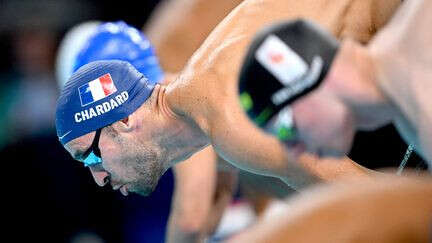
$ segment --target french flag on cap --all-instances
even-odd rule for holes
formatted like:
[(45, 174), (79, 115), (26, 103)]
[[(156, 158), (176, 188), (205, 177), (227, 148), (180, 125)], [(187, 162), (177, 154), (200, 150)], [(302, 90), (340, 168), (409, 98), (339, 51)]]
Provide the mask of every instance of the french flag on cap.
[(117, 90), (112, 79), (110, 74), (108, 73), (98, 78), (83, 85), (78, 88), (81, 102), (81, 106), (85, 106), (102, 99), (116, 92)]

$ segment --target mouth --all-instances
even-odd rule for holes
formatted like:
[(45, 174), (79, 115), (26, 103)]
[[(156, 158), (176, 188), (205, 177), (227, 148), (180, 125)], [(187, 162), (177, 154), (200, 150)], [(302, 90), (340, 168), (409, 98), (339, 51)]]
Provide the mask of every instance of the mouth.
[(124, 185), (120, 187), (120, 191), (123, 196), (128, 196), (129, 193), (126, 185)]
[(127, 188), (126, 184), (122, 185), (114, 185), (112, 186), (113, 190), (118, 190), (120, 191), (122, 195), (127, 196), (128, 196), (129, 193)]

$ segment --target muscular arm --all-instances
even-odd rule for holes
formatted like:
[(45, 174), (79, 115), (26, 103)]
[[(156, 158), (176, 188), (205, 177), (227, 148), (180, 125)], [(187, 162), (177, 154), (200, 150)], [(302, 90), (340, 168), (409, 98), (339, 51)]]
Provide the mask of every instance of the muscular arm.
[(321, 180), (326, 181), (331, 181), (341, 177), (358, 176), (367, 175), (369, 171), (347, 158), (339, 159), (319, 159), (316, 157), (308, 154), (287, 150), (286, 147), (275, 138), (262, 132), (244, 116), (239, 105), (237, 109), (229, 109), (233, 113), (218, 116), (213, 122), (218, 123), (224, 122), (225, 126), (214, 125), (210, 133), (220, 133), (216, 136), (214, 136), (212, 141), (214, 148), (228, 160), (234, 161), (236, 165), (243, 169), (256, 173), (265, 175), (278, 177), (293, 188), (300, 189)]
[(170, 217), (168, 224), (167, 237), (166, 242), (201, 242), (210, 233), (216, 228), (224, 208), (231, 200), (232, 192), (234, 187), (233, 174), (229, 171), (216, 171), (216, 156), (210, 146), (193, 156), (186, 161), (175, 166), (175, 188)]
[[(373, 32), (372, 24), (370, 20), (373, 16), (371, 7), (364, 9), (364, 4), (358, 4), (365, 1), (349, 1), (307, 0), (303, 1), (289, 0), (284, 1), (276, 0), (249, 0), (243, 2), (226, 17), (216, 28), (190, 60), (188, 64), (176, 82), (170, 87), (172, 104), (179, 104), (173, 109), (178, 113), (193, 117), (200, 127), (208, 134), (215, 148), (223, 157), (237, 166), (255, 173), (279, 177), (290, 185), (299, 188), (321, 179), (331, 180), (343, 175), (364, 175), (367, 171), (346, 158), (339, 161), (325, 160), (318, 160), (312, 156), (306, 154), (296, 155), (294, 151), (288, 151), (275, 139), (264, 134), (247, 120), (237, 101), (237, 82), (238, 72), (245, 50), (255, 33), (264, 26), (273, 22), (301, 17), (311, 19), (321, 24), (338, 37), (369, 38)], [(366, 1), (370, 4), (376, 1)], [(197, 98), (196, 93), (202, 95)], [(186, 97), (193, 97), (192, 101)]]
[(231, 200), (236, 182), (236, 173), (231, 169), (217, 169), (218, 159), (212, 147), (208, 147), (203, 150), (195, 154), (185, 162), (177, 164), (174, 168), (175, 174), (175, 187), (166, 237), (166, 242), (201, 242), (210, 234), (215, 230), (226, 206)]
[[(204, 237), (201, 230), (210, 207), (215, 184), (216, 170), (215, 171), (216, 164), (215, 157), (209, 149), (206, 149), (196, 154), (183, 163), (178, 164), (174, 167), (175, 177), (175, 187), (168, 226), (166, 242), (196, 242)], [(199, 164), (203, 166), (195, 166)]]

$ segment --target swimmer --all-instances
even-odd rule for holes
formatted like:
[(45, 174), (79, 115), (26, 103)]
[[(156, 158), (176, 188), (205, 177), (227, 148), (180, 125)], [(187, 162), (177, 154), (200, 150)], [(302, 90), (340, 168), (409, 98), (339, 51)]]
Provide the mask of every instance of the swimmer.
[[(174, 166), (175, 178), (174, 198), (172, 202), (172, 209), (170, 215), (169, 231), (173, 231), (172, 235), (184, 232), (184, 236), (180, 238), (192, 243), (199, 240), (191, 240), (195, 237), (199, 239), (214, 231), (225, 207), (230, 201), (236, 177), (232, 175), (232, 171), (226, 169), (220, 170), (216, 173), (216, 156), (209, 147), (197, 153), (183, 163)], [(91, 61), (116, 59), (128, 61), (151, 80), (167, 84), (173, 75), (165, 75), (160, 68), (152, 46), (146, 37), (133, 27), (128, 25), (121, 21), (103, 23), (99, 21), (89, 21), (79, 24), (68, 31), (62, 41), (57, 55), (56, 72), (59, 87), (63, 87), (67, 80), (76, 69)], [(179, 236), (177, 236), (175, 242), (179, 242)], [(90, 170), (94, 176), (93, 170)]]
[[(323, 23), (330, 31), (343, 37), (349, 33), (361, 40), (374, 34), (370, 24), (358, 20), (358, 14), (366, 14), (365, 18), (378, 19), (374, 26), (385, 23), (382, 18), (389, 16), (400, 1), (395, 1), (386, 7), (374, 8), (372, 12), (359, 12), (365, 1), (340, 1), (329, 4), (325, 1), (278, 1), (274, 0), (260, 1), (251, 0), (243, 2), (224, 19), (206, 40), (201, 47), (192, 57), (177, 79), (167, 86), (148, 83), (145, 78), (131, 66), (123, 62), (94, 62), (79, 69), (71, 78), (65, 87), (59, 100), (56, 123), (59, 137), (66, 149), (78, 160), (87, 160), (99, 170), (95, 180), (101, 185), (109, 183), (125, 192), (150, 193), (155, 186), (160, 176), (170, 167), (211, 144), (223, 158), (241, 168), (252, 172), (279, 178), (289, 185), (300, 188), (322, 180), (333, 180), (342, 176), (367, 175), (371, 172), (347, 159), (335, 161), (331, 159), (318, 161), (315, 156), (295, 151), (287, 151), (281, 143), (271, 136), (264, 134), (247, 119), (238, 103), (236, 79), (242, 59), (247, 47), (256, 31), (269, 23), (302, 16), (307, 16)], [(106, 79), (110, 88), (100, 96), (93, 97), (93, 92), (99, 91), (86, 88), (93, 84), (103, 83)], [(88, 90), (91, 94), (88, 100), (82, 97)], [(373, 7), (383, 1), (372, 1)], [(346, 12), (347, 7), (353, 11), (351, 15)], [(316, 11), (311, 15), (311, 8)], [(252, 13), (255, 18), (248, 18)], [(110, 72), (110, 77), (103, 76)], [(82, 94), (78, 91), (81, 86)]]

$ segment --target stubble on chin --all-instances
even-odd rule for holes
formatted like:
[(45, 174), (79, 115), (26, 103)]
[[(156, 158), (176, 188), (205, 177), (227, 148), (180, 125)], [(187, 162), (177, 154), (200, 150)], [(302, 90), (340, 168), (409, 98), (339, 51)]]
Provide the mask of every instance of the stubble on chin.
[(136, 182), (132, 184), (130, 189), (132, 193), (133, 192), (143, 196), (147, 196), (148, 195), (155, 190), (159, 180), (163, 174), (166, 170), (164, 168), (160, 159), (163, 156), (158, 156), (157, 152), (150, 150), (148, 150), (143, 153), (144, 156), (136, 156), (134, 169), (137, 175)]

